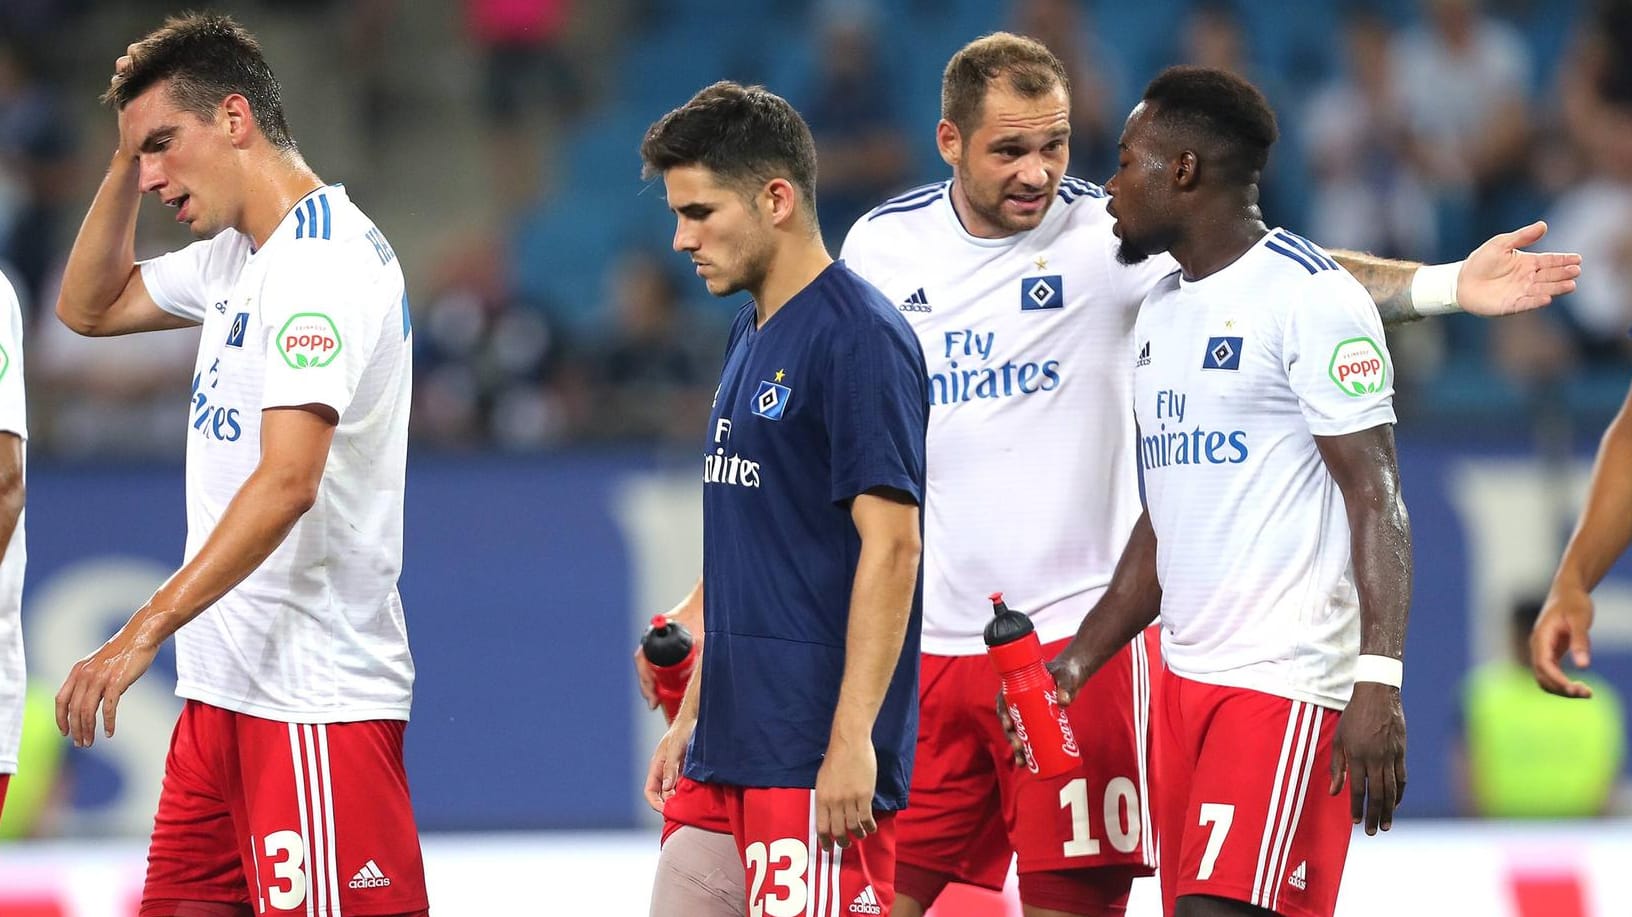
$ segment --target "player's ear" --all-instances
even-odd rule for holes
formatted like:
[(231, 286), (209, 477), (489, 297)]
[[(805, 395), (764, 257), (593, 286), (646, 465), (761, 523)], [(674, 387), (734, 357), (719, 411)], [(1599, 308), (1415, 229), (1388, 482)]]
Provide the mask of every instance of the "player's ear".
[(230, 139), (234, 145), (241, 145), (248, 140), (251, 134), (256, 128), (252, 110), (248, 101), (242, 94), (233, 93), (226, 96), (220, 104), (218, 117), (223, 119)]
[(1197, 181), (1199, 160), (1194, 151), (1188, 150), (1182, 150), (1172, 162), (1171, 171), (1173, 182), (1175, 187), (1182, 190), (1188, 190), (1194, 187)]
[(936, 134), (937, 148), (943, 160), (950, 166), (955, 168), (960, 164), (962, 156), (964, 143), (961, 133), (956, 125), (945, 119), (941, 119), (937, 125)]
[(799, 192), (791, 182), (784, 178), (771, 178), (762, 191), (760, 197), (767, 209), (767, 214), (773, 225), (782, 225), (792, 218), (798, 207)]

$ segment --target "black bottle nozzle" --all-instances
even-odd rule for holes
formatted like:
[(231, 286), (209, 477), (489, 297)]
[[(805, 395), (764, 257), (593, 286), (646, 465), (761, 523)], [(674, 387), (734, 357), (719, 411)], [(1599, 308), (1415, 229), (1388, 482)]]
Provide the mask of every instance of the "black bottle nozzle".
[(692, 650), (693, 637), (686, 628), (677, 621), (671, 621), (664, 615), (654, 615), (640, 642), (643, 654), (651, 665), (661, 667), (673, 666), (683, 662)]
[(989, 596), (993, 606), (994, 619), (988, 623), (984, 630), (984, 640), (989, 647), (1003, 645), (1021, 639), (1035, 631), (1030, 618), (1023, 613), (1009, 608), (1004, 601), (1002, 592), (995, 592)]

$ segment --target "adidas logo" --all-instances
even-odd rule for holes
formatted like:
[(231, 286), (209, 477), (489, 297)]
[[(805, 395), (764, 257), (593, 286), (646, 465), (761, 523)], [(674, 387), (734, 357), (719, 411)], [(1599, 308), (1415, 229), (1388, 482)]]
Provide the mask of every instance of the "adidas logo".
[(354, 876), (348, 884), (350, 888), (357, 889), (386, 887), (391, 884), (391, 880), (384, 876), (374, 860), (370, 859), (365, 864)]
[(904, 312), (917, 312), (928, 313), (932, 311), (923, 288), (919, 288), (899, 304), (898, 308)]
[(848, 910), (853, 914), (874, 915), (882, 915), (882, 909), (873, 887), (869, 883), (856, 897), (850, 905)]
[(1136, 360), (1136, 368), (1149, 366), (1151, 358), (1151, 350), (1150, 343), (1147, 339), (1140, 350)]
[(1300, 891), (1306, 890), (1307, 882), (1307, 872), (1306, 861), (1301, 861), (1288, 878), (1288, 883)]

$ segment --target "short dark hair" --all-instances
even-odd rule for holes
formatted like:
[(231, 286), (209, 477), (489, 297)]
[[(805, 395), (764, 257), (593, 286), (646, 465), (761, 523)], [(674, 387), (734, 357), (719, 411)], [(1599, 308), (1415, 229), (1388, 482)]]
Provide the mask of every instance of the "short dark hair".
[(648, 129), (640, 147), (644, 177), (650, 179), (676, 167), (699, 165), (746, 191), (755, 191), (773, 178), (784, 177), (799, 191), (814, 224), (817, 163), (815, 143), (807, 123), (787, 101), (759, 85), (749, 86), (722, 80), (698, 92), (689, 102), (663, 116)]
[(171, 99), (181, 108), (208, 118), (228, 95), (241, 94), (248, 102), (259, 130), (273, 146), (287, 151), (295, 148), (283, 110), (280, 87), (254, 36), (228, 16), (210, 13), (192, 13), (167, 19), (163, 26), (141, 39), (132, 50), (130, 68), (116, 76), (102, 98), (103, 102), (121, 110), (155, 85), (168, 80)]
[(1006, 32), (995, 32), (970, 42), (952, 56), (943, 72), (942, 91), (942, 118), (952, 123), (966, 135), (975, 127), (981, 116), (984, 102), (991, 85), (1001, 77), (1006, 77), (1008, 88), (1022, 98), (1034, 99), (1058, 87), (1070, 93), (1069, 78), (1059, 58), (1038, 40)]
[(1247, 80), (1221, 69), (1176, 65), (1161, 72), (1147, 87), (1142, 99), (1154, 112), (1155, 121), (1191, 135), (1185, 139), (1207, 149), (1202, 152), (1223, 166), (1227, 179), (1233, 182), (1253, 182), (1266, 165), (1270, 148), (1279, 137), (1275, 115), (1262, 93)]

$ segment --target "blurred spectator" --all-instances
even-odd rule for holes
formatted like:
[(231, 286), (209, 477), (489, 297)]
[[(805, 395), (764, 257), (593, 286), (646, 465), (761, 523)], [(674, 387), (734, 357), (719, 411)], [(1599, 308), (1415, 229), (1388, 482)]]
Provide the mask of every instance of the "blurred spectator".
[(1203, 0), (1195, 5), (1180, 29), (1183, 61), (1188, 64), (1225, 70), (1248, 79), (1258, 87), (1275, 110), (1281, 122), (1281, 140), (1271, 153), (1270, 163), (1260, 182), (1260, 206), (1269, 224), (1296, 226), (1301, 221), (1302, 211), (1296, 192), (1299, 172), (1296, 161), (1282, 161), (1297, 156), (1292, 128), (1287, 122), (1290, 94), (1274, 73), (1261, 70), (1251, 59), (1252, 47), (1239, 10), (1229, 0)]
[(1441, 254), (1465, 252), (1489, 233), (1523, 223), (1530, 212), (1517, 188), (1524, 188), (1529, 122), (1527, 97), (1532, 65), (1531, 52), (1515, 28), (1484, 15), (1479, 0), (1424, 0), (1427, 21), (1395, 39), (1392, 64), (1403, 99), (1419, 163), (1441, 198)]
[(1547, 694), (1538, 688), (1529, 665), (1529, 635), (1542, 606), (1538, 600), (1518, 602), (1509, 613), (1509, 657), (1477, 668), (1465, 683), (1467, 802), (1471, 813), (1488, 817), (1564, 818), (1602, 815), (1609, 813), (1625, 756), (1626, 741), (1620, 698), (1608, 684), (1584, 674), (1595, 695), (1590, 700), (1570, 699)]
[(513, 450), (530, 450), (558, 444), (572, 426), (571, 367), (563, 360), (563, 344), (541, 311), (514, 300), (509, 292), (503, 245), (484, 233), (455, 244), (454, 250), (437, 265), (425, 307), (413, 309), (416, 353), (415, 402), (412, 433), (420, 440), (445, 448), (478, 449), (494, 445)]
[(590, 364), (591, 388), (586, 433), (593, 438), (692, 444), (704, 435), (725, 342), (725, 328), (699, 309), (695, 314), (680, 302), (675, 281), (656, 255), (632, 251), (614, 260), (607, 271), (608, 299), (615, 325), (607, 339), (595, 351)]
[(891, 96), (884, 89), (888, 84), (874, 38), (875, 26), (865, 7), (846, 2), (820, 9), (821, 28), (811, 102), (802, 109), (816, 141), (820, 163), (819, 215), (827, 238), (842, 239), (856, 219), (882, 200), (903, 189), (909, 180), (910, 146)]
[(1355, 9), (1344, 28), (1345, 69), (1338, 79), (1316, 93), (1308, 104), (1301, 125), (1315, 186), (1310, 232), (1326, 246), (1367, 251), (1395, 258), (1422, 258), (1436, 251), (1434, 213), (1424, 185), (1411, 159), (1406, 113), (1387, 55), (1391, 33), (1386, 23), (1370, 11)]
[(1091, 27), (1086, 8), (1074, 0), (1020, 0), (1015, 9), (1016, 30), (1043, 43), (1062, 61), (1071, 86), (1071, 173), (1102, 184), (1116, 170), (1117, 146), (1126, 113), (1124, 109), (1125, 79), (1114, 54)]
[(1560, 313), (1572, 323), (1586, 359), (1615, 366), (1623, 363), (1629, 352), (1627, 331), (1632, 325), (1632, 0), (1598, 0), (1573, 53), (1566, 56), (1559, 82), (1566, 133), (1575, 147), (1584, 175), (1580, 181), (1561, 195), (1548, 215), (1553, 234), (1548, 244), (1582, 252), (1590, 269), (1583, 274), (1573, 295), (1562, 300)]
[(539, 161), (550, 153), (543, 145), (554, 127), (578, 110), (580, 85), (570, 65), (565, 45), (573, 11), (573, 0), (465, 0), (467, 23), (483, 67), (481, 107), (486, 120), (495, 199), (502, 211), (517, 208), (533, 200), (539, 190)]
[(73, 192), (75, 135), (54, 91), (38, 79), (29, 57), (30, 49), (0, 37), (0, 259), (15, 268), (14, 277), (21, 281), (23, 300), (38, 300), (49, 269), (64, 250), (65, 205)]

